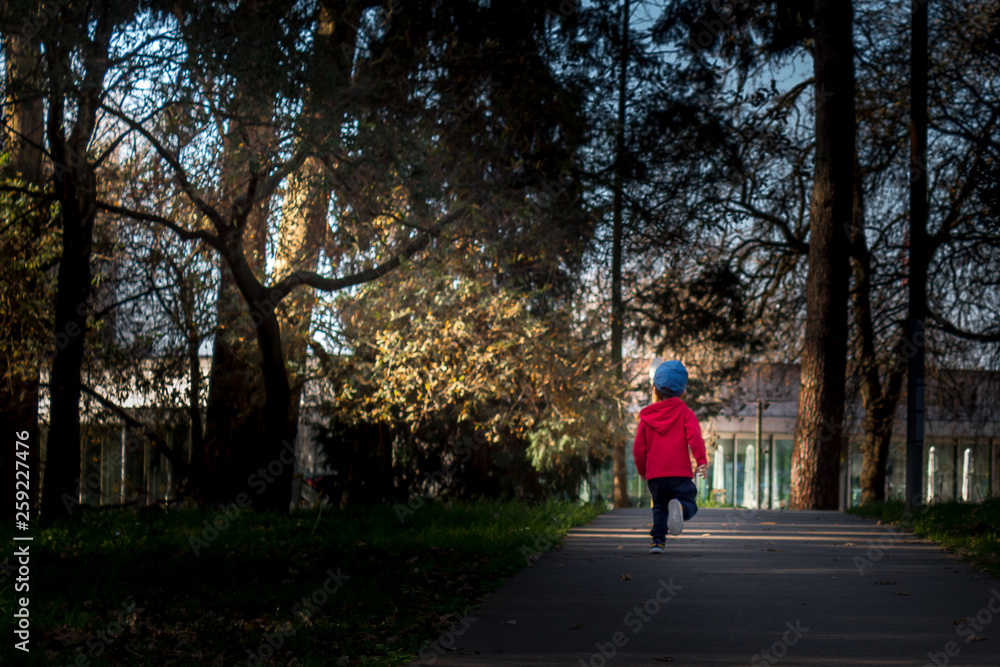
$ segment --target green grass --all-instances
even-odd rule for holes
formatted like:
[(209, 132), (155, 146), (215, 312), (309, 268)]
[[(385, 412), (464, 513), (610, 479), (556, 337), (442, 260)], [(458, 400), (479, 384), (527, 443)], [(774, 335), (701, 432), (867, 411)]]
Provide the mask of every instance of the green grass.
[[(558, 502), (535, 505), (514, 502), (428, 503), (408, 512), (384, 506), (283, 516), (241, 512), (212, 539), (206, 525), (227, 523), (223, 514), (182, 511), (150, 516), (130, 511), (93, 512), (82, 521), (32, 529), (30, 593), (14, 593), (14, 575), (0, 576), (0, 615), (12, 619), (17, 597), (30, 597), (31, 654), (15, 650), (12, 633), (4, 632), (0, 663), (28, 665), (243, 665), (255, 654), (265, 658), (260, 664), (337, 665), (404, 665), (541, 552), (557, 545), (567, 529), (599, 515), (601, 509)], [(3, 544), (12, 545), (9, 528), (2, 531)]]
[(851, 509), (851, 513), (864, 517), (875, 518), (934, 541), (992, 576), (1000, 577), (1000, 497), (994, 497), (977, 504), (950, 501), (926, 505), (915, 512), (908, 512), (902, 501), (888, 501), (867, 504)]

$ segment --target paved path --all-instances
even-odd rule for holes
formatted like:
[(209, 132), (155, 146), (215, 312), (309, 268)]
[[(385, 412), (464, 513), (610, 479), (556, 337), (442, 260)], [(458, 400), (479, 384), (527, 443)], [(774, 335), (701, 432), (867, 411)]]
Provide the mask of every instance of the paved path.
[(568, 535), (561, 549), (545, 554), (476, 609), (464, 621), (425, 650), (417, 663), (451, 666), (510, 665), (819, 665), (1000, 666), (1000, 581), (981, 574), (930, 543), (859, 518), (835, 512), (701, 510), (678, 538), (668, 537), (667, 552), (657, 557), (648, 553), (650, 510), (612, 510)]

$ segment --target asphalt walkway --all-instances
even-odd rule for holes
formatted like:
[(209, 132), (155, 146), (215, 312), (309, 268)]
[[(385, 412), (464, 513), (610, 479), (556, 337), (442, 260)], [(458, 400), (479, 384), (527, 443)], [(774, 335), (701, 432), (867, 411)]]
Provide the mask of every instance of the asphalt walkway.
[(546, 553), (419, 654), (419, 665), (469, 666), (494, 665), (731, 665), (1000, 666), (1000, 580), (988, 577), (924, 540), (843, 513), (702, 509), (677, 538), (668, 537), (666, 554), (648, 554), (651, 513), (647, 508), (610, 511), (569, 534), (560, 549)]

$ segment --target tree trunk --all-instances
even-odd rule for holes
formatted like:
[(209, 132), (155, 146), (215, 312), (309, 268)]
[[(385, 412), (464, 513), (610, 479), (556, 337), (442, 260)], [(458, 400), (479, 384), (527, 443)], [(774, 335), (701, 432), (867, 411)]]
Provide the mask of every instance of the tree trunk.
[[(207, 399), (205, 433), (202, 444), (203, 456), (194, 489), (200, 503), (231, 503), (240, 492), (246, 492), (249, 476), (260, 464), (249, 451), (265, 432), (266, 414), (261, 411), (266, 399), (257, 329), (265, 314), (252, 309), (236, 279), (230, 259), (219, 257), (220, 278), (216, 306), (217, 317)], [(240, 198), (245, 194), (260, 156), (273, 141), (273, 132), (266, 124), (270, 118), (270, 103), (257, 103), (246, 88), (238, 83), (238, 89), (229, 107), (232, 113), (231, 127), (225, 140), (221, 181), (224, 195), (218, 209), (232, 216), (231, 223), (239, 228), (232, 231), (233, 257), (238, 253), (253, 281), (260, 285), (264, 276), (269, 201), (252, 201), (241, 205)], [(237, 211), (240, 205), (248, 206), (249, 210)]]
[(924, 434), (925, 346), (925, 326), (927, 307), (927, 279), (929, 258), (926, 226), (928, 214), (926, 155), (927, 151), (928, 21), (927, 0), (912, 0), (911, 63), (911, 164), (909, 263), (910, 272), (908, 277), (909, 299), (907, 334), (912, 352), (909, 357), (907, 384), (906, 505), (911, 508), (921, 506)]
[[(624, 0), (622, 8), (622, 47), (620, 61), (620, 76), (618, 94), (618, 114), (616, 130), (616, 145), (613, 204), (612, 292), (611, 317), (611, 363), (620, 379), (624, 375), (622, 354), (624, 322), (624, 309), (622, 293), (622, 258), (624, 199), (625, 135), (629, 20), (629, 0)], [(626, 442), (617, 440), (613, 445), (613, 499), (615, 508), (630, 507), (626, 461)]]
[[(302, 168), (290, 179), (283, 209), (284, 213), (275, 254), (274, 279), (278, 280), (297, 270), (316, 271), (320, 250), (324, 245), (330, 192), (323, 174), (324, 166), (316, 157), (307, 158)], [(280, 312), (280, 320), (287, 350), (286, 355), (290, 375), (292, 419), (298, 419), (302, 387), (307, 375), (306, 363), (312, 312), (316, 299), (312, 288), (299, 288), (291, 293), (283, 300)]]
[[(4, 121), (3, 151), (11, 153), (10, 175), (34, 185), (40, 185), (42, 181), (43, 103), (39, 77), (41, 54), (38, 44), (15, 34), (7, 34), (4, 39), (7, 87), (5, 105), (8, 114)], [(7, 441), (16, 438), (28, 446), (27, 450), (15, 448), (14, 443), (5, 443), (0, 454), (0, 472), (8, 492), (3, 494), (0, 520), (11, 521), (15, 519), (17, 451), (26, 451), (29, 483), (28, 516), (33, 517), (37, 508), (36, 498), (40, 482), (39, 465), (38, 393), (39, 389), (38, 360), (14, 361), (11, 355), (0, 355), (0, 432)], [(10, 330), (4, 333), (14, 345), (32, 335), (28, 330), (28, 325), (15, 309), (11, 309)], [(24, 285), (29, 292), (35, 292), (31, 285)]]
[(186, 334), (189, 380), (187, 409), (189, 417), (188, 427), (190, 450), (188, 477), (182, 483), (189, 484), (199, 479), (204, 473), (204, 431), (201, 402), (202, 386), (203, 380), (200, 362), (199, 350), (202, 338), (194, 319), (195, 302), (192, 290), (183, 272), (179, 270), (176, 272), (181, 291), (181, 302), (184, 318), (183, 324)]
[(876, 398), (866, 400), (866, 414), (862, 424), (863, 436), (861, 447), (863, 460), (860, 481), (862, 503), (885, 500), (886, 496), (887, 464), (890, 444), (893, 430), (896, 407), (901, 396), (902, 381), (903, 375), (899, 369), (892, 368), (883, 393), (879, 393)]
[(13, 33), (4, 36), (7, 83), (5, 106), (8, 112), (4, 122), (4, 140), (3, 151), (11, 153), (11, 167), (20, 178), (32, 184), (41, 184), (43, 177), (43, 172), (44, 110), (40, 79), (41, 55), (39, 44)]
[[(264, 286), (264, 257), (269, 209), (266, 202), (255, 204), (245, 228), (247, 235), (223, 261), (219, 303), (219, 317), (210, 383), (205, 445), (207, 465), (214, 471), (207, 477), (217, 499), (220, 493), (230, 499), (251, 484), (259, 495), (254, 504), (265, 510), (287, 511), (291, 495), (299, 402), (314, 298), (312, 291), (301, 289), (286, 296), (278, 314), (278, 304), (267, 298)], [(315, 269), (324, 237), (329, 194), (320, 160), (310, 157), (291, 179), (275, 255), (274, 280), (294, 270)], [(324, 4), (318, 11), (315, 41), (316, 58), (315, 75), (325, 91), (332, 77), (349, 76), (357, 21), (343, 20), (336, 23)], [(234, 138), (226, 161), (234, 194), (250, 175), (246, 168), (254, 159), (243, 151), (265, 150), (273, 134), (265, 126), (269, 113), (255, 114), (262, 122), (245, 137)], [(290, 385), (282, 343), (282, 321), (288, 333), (287, 357), (293, 381)], [(316, 103), (312, 100), (303, 112), (307, 125)], [(237, 454), (236, 443), (261, 443), (260, 450), (244, 444)], [(237, 100), (238, 105), (252, 105), (252, 100)], [(361, 9), (351, 10), (359, 18)]]
[(103, 90), (103, 82), (109, 62), (107, 54), (112, 25), (105, 15), (96, 25), (93, 38), (86, 46), (85, 68), (75, 96), (76, 115), (69, 138), (64, 134), (65, 97), (70, 89), (66, 79), (72, 76), (69, 54), (57, 44), (46, 44), (51, 90), (47, 128), (49, 147), (54, 165), (54, 188), (59, 206), (59, 220), (62, 231), (62, 254), (59, 264), (55, 305), (55, 334), (56, 349), (50, 373), (50, 428), (47, 441), (41, 513), (49, 520), (73, 511), (82, 485), (79, 400), (81, 392), (81, 374), (88, 321), (88, 300), (91, 290), (90, 262), (96, 211), (96, 178), (93, 166), (87, 156), (87, 149), (96, 127), (96, 116)]
[(895, 412), (900, 396), (902, 374), (899, 365), (893, 364), (889, 369), (885, 384), (883, 384), (876, 352), (876, 334), (871, 305), (871, 258), (864, 232), (865, 222), (864, 202), (860, 166), (855, 164), (853, 225), (851, 229), (852, 259), (851, 268), (854, 286), (851, 298), (855, 325), (858, 329), (857, 371), (864, 414), (860, 450), (862, 454), (862, 467), (860, 475), (861, 503), (885, 500), (888, 452), (893, 430)]
[(245, 448), (250, 443), (259, 441), (263, 428), (261, 409), (264, 403), (264, 390), (261, 374), (261, 364), (254, 322), (238, 289), (229, 266), (223, 260), (220, 264), (220, 280), (217, 299), (217, 323), (208, 386), (208, 394), (200, 473), (195, 481), (196, 496), (201, 503), (231, 502), (239, 492), (246, 490), (246, 481), (253, 468), (253, 461), (248, 458)]
[(848, 0), (815, 0), (815, 32), (814, 69), (816, 84), (816, 148), (814, 180), (810, 213), (809, 270), (807, 280), (807, 315), (801, 367), (801, 382), (792, 466), (792, 485), (790, 506), (795, 509), (836, 509), (838, 505), (839, 460), (842, 450), (847, 341), (847, 305), (849, 286), (849, 234), (852, 218), (855, 131), (853, 51), (852, 40), (852, 3)]

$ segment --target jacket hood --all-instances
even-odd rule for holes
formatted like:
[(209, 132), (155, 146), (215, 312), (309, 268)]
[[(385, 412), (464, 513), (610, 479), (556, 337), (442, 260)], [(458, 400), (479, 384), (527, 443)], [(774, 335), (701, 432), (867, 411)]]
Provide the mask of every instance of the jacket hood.
[(642, 409), (639, 414), (641, 421), (658, 433), (665, 434), (678, 422), (687, 406), (680, 397), (673, 397), (652, 404)]

